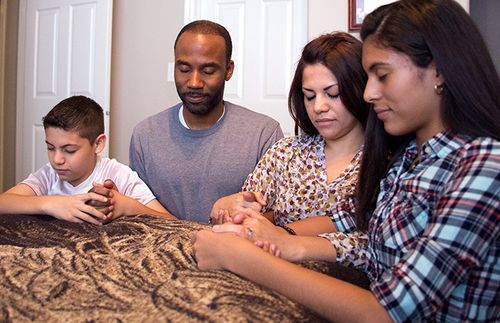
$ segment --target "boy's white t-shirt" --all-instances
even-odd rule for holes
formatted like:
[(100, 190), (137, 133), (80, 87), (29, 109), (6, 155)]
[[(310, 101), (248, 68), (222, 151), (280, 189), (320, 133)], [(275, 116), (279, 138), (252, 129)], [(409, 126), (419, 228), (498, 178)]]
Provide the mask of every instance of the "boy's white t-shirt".
[(72, 186), (69, 182), (61, 180), (56, 172), (48, 162), (36, 172), (29, 175), (28, 178), (21, 182), (31, 187), (37, 196), (53, 195), (70, 195), (86, 193), (93, 187), (92, 183), (94, 182), (102, 184), (107, 179), (111, 179), (116, 184), (118, 191), (122, 194), (135, 199), (144, 205), (156, 198), (149, 188), (139, 177), (136, 172), (126, 165), (120, 163), (114, 159), (98, 156), (97, 162), (93, 172), (85, 181), (76, 186)]

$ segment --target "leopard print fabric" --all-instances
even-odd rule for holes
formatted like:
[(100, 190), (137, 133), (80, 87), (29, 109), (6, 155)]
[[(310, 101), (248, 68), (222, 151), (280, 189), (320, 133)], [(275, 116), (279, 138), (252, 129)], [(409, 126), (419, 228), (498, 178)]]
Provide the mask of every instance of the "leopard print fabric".
[[(205, 225), (184, 221), (169, 221), (149, 216), (124, 217), (100, 227), (88, 224), (78, 224), (61, 221), (47, 216), (1, 215), (0, 223), (0, 322), (7, 322), (228, 322), (317, 322), (323, 320), (309, 310), (277, 293), (262, 287), (227, 271), (199, 271), (192, 253), (191, 235), (198, 230), (209, 228)], [(332, 273), (331, 264), (320, 262), (311, 262), (302, 264), (311, 269), (326, 273)]]

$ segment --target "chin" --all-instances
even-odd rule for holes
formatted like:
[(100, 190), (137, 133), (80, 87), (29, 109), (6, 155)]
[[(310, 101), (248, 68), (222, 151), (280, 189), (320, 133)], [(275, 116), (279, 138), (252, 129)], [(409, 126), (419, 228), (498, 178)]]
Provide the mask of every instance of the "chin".
[(195, 106), (194, 106), (190, 104), (184, 104), (185, 108), (192, 114), (197, 115), (205, 115), (209, 113), (209, 112), (213, 110), (213, 108), (210, 108), (205, 105)]

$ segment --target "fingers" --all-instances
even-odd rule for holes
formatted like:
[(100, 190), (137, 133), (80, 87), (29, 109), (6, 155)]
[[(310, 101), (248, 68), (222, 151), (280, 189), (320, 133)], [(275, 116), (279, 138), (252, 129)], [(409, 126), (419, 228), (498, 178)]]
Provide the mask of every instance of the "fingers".
[(281, 252), (276, 245), (268, 241), (259, 240), (254, 242), (255, 245), (265, 251), (277, 257), (281, 257)]
[(225, 209), (219, 209), (219, 211), (214, 215), (212, 214), (210, 219), (210, 223), (213, 224), (222, 224), (228, 222), (232, 222), (231, 216), (229, 215), (229, 211)]
[[(86, 212), (82, 210), (76, 214), (75, 214), (71, 217), (66, 219), (67, 221), (79, 223), (87, 222), (96, 225), (102, 225), (102, 220), (100, 220), (100, 218)], [(103, 216), (103, 220), (105, 218), (104, 214)]]
[(94, 203), (100, 202), (101, 203), (108, 203), (109, 201), (109, 199), (107, 195), (100, 194), (93, 191), (94, 192), (85, 193), (80, 195), (81, 199), (85, 202), (92, 200), (94, 200)]
[(110, 179), (106, 179), (103, 184), (106, 188), (118, 191), (118, 189), (115, 183)]
[(238, 207), (235, 207), (235, 213), (232, 218), (232, 222), (235, 223), (239, 224), (243, 223), (246, 219), (251, 218), (258, 218), (263, 217), (259, 211), (253, 210), (253, 209), (240, 206), (236, 206)]
[(108, 196), (110, 189), (106, 188), (103, 184), (100, 184), (95, 182), (94, 181), (93, 186), (89, 191), (89, 193), (92, 192), (105, 196)]
[(265, 218), (260, 212), (250, 208), (247, 208), (239, 206), (235, 208), (235, 214), (233, 217), (233, 222), (237, 223), (236, 222), (236, 219), (240, 220), (238, 221), (243, 221), (248, 218), (252, 218), (261, 219), (261, 218), (265, 219)]
[(213, 232), (221, 233), (228, 232), (233, 233), (243, 238), (249, 238), (248, 233), (249, 232), (244, 226), (236, 224), (228, 223), (224, 223), (226, 224), (219, 225), (215, 225), (211, 228)]
[(243, 200), (250, 203), (256, 202), (260, 204), (261, 206), (265, 206), (265, 201), (261, 193), (259, 192), (242, 192)]
[(242, 224), (248, 217), (249, 216), (245, 214), (247, 213), (238, 213), (232, 217), (232, 223), (238, 224)]

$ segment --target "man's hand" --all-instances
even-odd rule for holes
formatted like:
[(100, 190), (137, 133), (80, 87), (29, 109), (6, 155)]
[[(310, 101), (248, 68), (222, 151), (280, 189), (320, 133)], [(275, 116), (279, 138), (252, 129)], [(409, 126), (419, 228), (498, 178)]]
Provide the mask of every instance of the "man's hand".
[(244, 216), (239, 214), (245, 214), (245, 209), (250, 209), (259, 212), (266, 203), (261, 193), (257, 192), (240, 192), (228, 196), (222, 197), (214, 203), (210, 216), (211, 224), (220, 224), (228, 222), (234, 222), (235, 216), (240, 215), (236, 223), (241, 223)]

